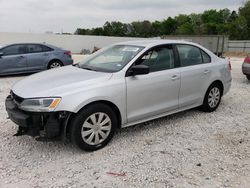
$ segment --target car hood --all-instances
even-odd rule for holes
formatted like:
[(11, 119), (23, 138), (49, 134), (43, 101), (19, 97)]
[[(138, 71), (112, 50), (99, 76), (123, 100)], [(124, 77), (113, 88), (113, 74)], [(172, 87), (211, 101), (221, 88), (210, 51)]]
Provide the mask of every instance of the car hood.
[(93, 87), (96, 85), (104, 83), (112, 77), (112, 73), (108, 73), (98, 72), (87, 70), (72, 66), (65, 66), (67, 67), (58, 68), (46, 71), (41, 72), (30, 76), (18, 82), (12, 87), (12, 91), (17, 95), (23, 98), (47, 97), (62, 96), (66, 93), (73, 92), (80, 89), (85, 88)]

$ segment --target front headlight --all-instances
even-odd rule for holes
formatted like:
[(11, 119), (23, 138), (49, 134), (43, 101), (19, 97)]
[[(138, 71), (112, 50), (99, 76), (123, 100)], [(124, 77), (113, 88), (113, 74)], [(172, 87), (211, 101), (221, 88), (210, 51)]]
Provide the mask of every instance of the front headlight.
[(19, 108), (26, 111), (43, 112), (48, 112), (53, 111), (60, 102), (61, 100), (61, 98), (35, 98), (33, 99), (25, 99), (19, 106)]

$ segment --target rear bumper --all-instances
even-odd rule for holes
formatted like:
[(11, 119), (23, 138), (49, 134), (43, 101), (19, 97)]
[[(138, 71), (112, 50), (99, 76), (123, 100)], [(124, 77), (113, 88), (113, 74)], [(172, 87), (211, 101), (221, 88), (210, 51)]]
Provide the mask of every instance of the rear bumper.
[(243, 63), (242, 66), (242, 70), (243, 74), (248, 75), (250, 75), (250, 64), (246, 63)]
[(72, 65), (74, 61), (72, 60), (74, 59), (68, 59), (63, 61), (64, 65)]
[(53, 112), (45, 113), (27, 112), (23, 111), (20, 109), (18, 107), (11, 97), (12, 96), (8, 96), (6, 99), (5, 103), (7, 114), (8, 112), (9, 117), (14, 123), (18, 125), (18, 135), (24, 135), (37, 136), (49, 138), (53, 138), (60, 137), (63, 133), (70, 113), (66, 112)]
[(225, 84), (224, 87), (224, 91), (223, 95), (227, 94), (229, 91), (231, 87), (231, 82), (229, 82)]

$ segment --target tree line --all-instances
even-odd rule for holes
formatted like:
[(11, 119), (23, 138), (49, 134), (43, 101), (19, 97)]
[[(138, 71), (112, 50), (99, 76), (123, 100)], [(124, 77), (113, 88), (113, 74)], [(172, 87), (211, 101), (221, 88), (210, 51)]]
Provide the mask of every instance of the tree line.
[(135, 21), (131, 23), (123, 23), (118, 21), (106, 22), (102, 27), (98, 27), (90, 29), (78, 28), (75, 32), (75, 34), (80, 35), (87, 35), (108, 36), (131, 37), (157, 37), (167, 35), (227, 35), (232, 40), (245, 40), (250, 39), (250, 2), (249, 0), (241, 7), (240, 7), (238, 11), (231, 11), (228, 9), (214, 10), (216, 9), (207, 10), (200, 14), (193, 13), (189, 15), (181, 14), (175, 17), (169, 17), (161, 21), (157, 21), (151, 22), (147, 20), (143, 21)]

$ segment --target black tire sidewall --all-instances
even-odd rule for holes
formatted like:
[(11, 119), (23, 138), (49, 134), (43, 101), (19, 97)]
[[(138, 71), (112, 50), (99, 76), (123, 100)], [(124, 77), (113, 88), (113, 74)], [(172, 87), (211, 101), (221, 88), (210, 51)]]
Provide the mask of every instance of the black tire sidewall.
[(57, 60), (54, 60), (50, 62), (48, 66), (48, 69), (54, 69), (50, 67), (52, 66), (51, 65), (56, 62), (60, 64), (60, 68), (61, 66), (62, 68), (63, 64), (61, 61)]
[[(222, 96), (222, 89), (219, 84), (215, 83), (211, 85), (210, 86), (207, 91), (206, 93), (202, 107), (202, 110), (206, 112), (212, 112), (216, 110), (220, 104)], [(215, 88), (215, 87), (219, 89), (220, 93), (220, 98), (218, 104), (214, 107), (213, 108), (209, 106), (211, 105), (208, 104), (208, 99), (210, 91), (214, 88)]]
[(246, 75), (247, 78), (250, 82), (250, 75)]
[[(113, 110), (108, 106), (104, 104), (93, 104), (91, 105), (86, 107), (79, 111), (76, 115), (72, 120), (70, 124), (71, 128), (70, 134), (72, 142), (81, 149), (87, 151), (94, 151), (102, 148), (108, 144), (112, 138), (116, 129), (117, 125), (117, 118)], [(101, 143), (97, 145), (90, 145), (88, 144), (82, 139), (81, 132), (84, 121), (91, 115), (98, 112), (102, 112), (107, 114), (111, 120), (112, 126), (111, 125), (111, 130), (107, 138)]]

